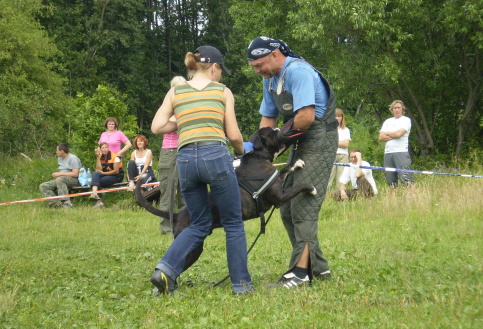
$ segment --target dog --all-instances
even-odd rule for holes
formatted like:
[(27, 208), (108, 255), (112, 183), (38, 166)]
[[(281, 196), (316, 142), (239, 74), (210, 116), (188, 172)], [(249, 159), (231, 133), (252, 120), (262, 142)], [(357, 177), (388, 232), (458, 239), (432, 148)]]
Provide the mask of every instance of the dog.
[[(316, 188), (308, 184), (302, 184), (283, 190), (283, 182), (286, 175), (291, 171), (303, 168), (305, 164), (302, 160), (295, 161), (293, 165), (288, 165), (281, 170), (279, 174), (267, 189), (258, 196), (259, 202), (253, 198), (253, 192), (242, 186), (242, 181), (247, 182), (256, 191), (265, 184), (266, 180), (274, 174), (273, 160), (285, 150), (285, 145), (279, 142), (277, 136), (278, 130), (267, 127), (258, 130), (250, 136), (249, 141), (253, 143), (254, 151), (243, 155), (239, 166), (235, 169), (239, 182), (242, 210), (242, 217), (243, 221), (259, 217), (262, 212), (266, 212), (273, 206), (277, 208), (300, 193), (305, 192), (313, 195), (317, 194)], [(136, 183), (135, 195), (139, 204), (151, 213), (169, 220), (169, 212), (158, 209), (145, 199), (142, 190), (143, 179)], [(186, 206), (173, 215), (173, 225), (175, 238), (187, 227), (191, 224), (189, 211)], [(203, 250), (203, 243), (187, 256), (184, 266), (184, 272), (198, 260)], [(213, 221), (212, 229), (221, 228), (219, 211), (211, 198)]]

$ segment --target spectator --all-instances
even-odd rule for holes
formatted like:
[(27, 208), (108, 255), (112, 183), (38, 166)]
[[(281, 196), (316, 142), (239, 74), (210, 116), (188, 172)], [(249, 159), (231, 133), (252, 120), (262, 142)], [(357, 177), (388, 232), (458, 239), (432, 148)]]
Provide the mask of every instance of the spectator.
[[(378, 194), (378, 192), (375, 181), (373, 177), (371, 169), (362, 169), (358, 167), (343, 167), (344, 169), (340, 179), (340, 189), (334, 193), (334, 199), (338, 201), (353, 200), (359, 196), (365, 198), (373, 197)], [(369, 167), (371, 166), (367, 161), (363, 161), (362, 158), (361, 151), (356, 149), (350, 150), (350, 160), (353, 165)], [(347, 190), (346, 187), (349, 182), (351, 182), (353, 189)]]
[[(173, 199), (175, 203), (173, 211), (179, 209), (186, 204), (182, 195), (178, 179), (177, 178), (178, 174), (175, 169), (177, 156), (178, 138), (177, 132), (172, 132), (163, 135), (162, 147), (160, 151), (158, 167), (160, 193), (161, 193), (159, 204), (161, 210), (168, 211), (172, 197), (170, 193), (173, 189), (171, 184), (176, 184), (176, 188), (174, 190), (175, 195)], [(172, 234), (172, 229), (170, 221), (160, 216), (160, 226), (161, 234)], [(177, 85), (186, 84), (186, 79), (181, 76), (176, 76), (171, 81), (171, 88)], [(169, 119), (172, 121), (176, 120), (175, 115)]]
[[(58, 195), (65, 195), (69, 194), (69, 188), (79, 185), (78, 177), (79, 171), (82, 166), (80, 159), (76, 156), (69, 153), (69, 149), (66, 143), (61, 143), (57, 145), (56, 151), (58, 167), (58, 171), (53, 173), (52, 174), (53, 180), (40, 184), (39, 189), (46, 197), (51, 197), (56, 196), (54, 191), (57, 191)], [(49, 205), (55, 207), (73, 207), (69, 197), (63, 198), (49, 201)]]
[[(191, 225), (184, 229), (175, 239), (155, 268), (151, 281), (161, 294), (171, 293), (177, 289), (176, 280), (183, 270), (186, 256), (201, 244), (211, 231), (213, 220), (211, 205), (208, 193), (208, 186), (220, 215), (220, 221), (226, 233), (226, 249), (228, 265), (233, 292), (237, 294), (243, 294), (253, 290), (247, 264), (247, 243), (242, 216), (240, 194), (231, 156), (226, 146), (227, 137), (237, 153), (244, 153), (243, 140), (236, 120), (233, 95), (227, 87), (219, 83), (223, 71), (229, 73), (224, 64), (222, 55), (217, 48), (209, 46), (200, 46), (194, 53), (188, 52), (185, 57), (185, 63), (191, 80), (185, 84), (173, 87), (167, 94), (152, 123), (152, 131), (156, 134), (178, 131), (178, 152), (177, 163), (179, 170), (178, 174), (181, 187), (191, 218)], [(169, 121), (175, 113), (177, 121)]]
[[(259, 127), (276, 127), (278, 115), (282, 116), (285, 123), (279, 134), (281, 143), (295, 143), (289, 156), (289, 161), (300, 159), (305, 162), (305, 168), (289, 173), (286, 178), (285, 189), (301, 183), (308, 183), (314, 186), (318, 192), (316, 196), (302, 193), (280, 207), (282, 220), (292, 245), (291, 259), (287, 270), (273, 287), (281, 286), (289, 288), (310, 284), (313, 278), (325, 279), (331, 277), (329, 266), (320, 249), (318, 237), (318, 223), (320, 210), (325, 196), (331, 171), (336, 154), (338, 134), (336, 130), (338, 125), (335, 115), (335, 98), (329, 83), (314, 67), (294, 53), (290, 49), (283, 41), (262, 36), (255, 39), (250, 43), (247, 53), (249, 62), (255, 72), (263, 75), (263, 97), (259, 112), (262, 116)], [(294, 142), (292, 136), (299, 136), (303, 133), (303, 137)]]
[[(384, 167), (404, 169), (410, 169), (411, 164), (411, 160), (408, 149), (408, 141), (411, 128), (411, 119), (403, 115), (406, 109), (403, 102), (400, 100), (395, 100), (389, 105), (393, 118), (387, 119), (383, 124), (379, 136), (379, 141), (383, 141), (386, 142), (384, 158)], [(387, 182), (390, 187), (398, 187), (398, 177), (403, 186), (413, 185), (414, 181), (411, 173), (396, 171), (398, 172), (389, 171), (385, 172)]]
[[(113, 117), (109, 117), (104, 121), (104, 126), (107, 130), (101, 134), (100, 138), (98, 142), (99, 146), (105, 141), (108, 145), (110, 151), (115, 153), (121, 160), (125, 153), (130, 149), (132, 145), (130, 141), (123, 132), (117, 130), (119, 126), (117, 120)], [(121, 149), (122, 144), (125, 146)]]
[(107, 142), (100, 143), (100, 149), (96, 150), (96, 170), (92, 174), (92, 180), (91, 184), (93, 193), (90, 196), (90, 198), (97, 201), (93, 208), (102, 208), (104, 205), (101, 198), (102, 194), (97, 194), (98, 189), (106, 188), (114, 184), (122, 182), (124, 177), (124, 172), (122, 168), (122, 162), (116, 153), (110, 151)]
[(140, 134), (134, 138), (133, 142), (135, 149), (131, 154), (130, 160), (128, 163), (128, 177), (129, 181), (128, 185), (130, 186), (129, 191), (133, 191), (134, 189), (135, 182), (147, 172), (147, 176), (143, 183), (146, 184), (156, 182), (156, 179), (152, 167), (152, 163), (153, 155), (151, 150), (147, 148), (148, 144), (148, 139), (144, 135)]
[[(344, 113), (340, 108), (336, 108), (335, 116), (338, 122), (338, 147), (335, 162), (338, 163), (349, 163), (349, 154), (348, 150), (349, 144), (351, 140), (350, 132), (349, 128), (346, 127), (346, 123)], [(332, 184), (335, 176), (336, 182), (336, 186), (338, 190), (340, 187), (340, 178), (344, 170), (344, 166), (338, 166), (334, 165), (332, 168), (331, 174), (329, 179), (328, 190), (332, 189)]]

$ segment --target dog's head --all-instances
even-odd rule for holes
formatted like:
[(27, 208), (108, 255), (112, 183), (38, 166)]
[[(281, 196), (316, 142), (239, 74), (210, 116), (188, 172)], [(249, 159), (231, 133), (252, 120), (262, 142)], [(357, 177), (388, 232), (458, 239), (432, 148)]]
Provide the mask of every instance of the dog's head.
[(255, 154), (263, 155), (269, 157), (272, 162), (279, 154), (281, 154), (285, 150), (285, 146), (278, 141), (277, 135), (278, 129), (274, 129), (269, 127), (265, 127), (258, 130), (249, 137), (249, 141), (253, 144)]

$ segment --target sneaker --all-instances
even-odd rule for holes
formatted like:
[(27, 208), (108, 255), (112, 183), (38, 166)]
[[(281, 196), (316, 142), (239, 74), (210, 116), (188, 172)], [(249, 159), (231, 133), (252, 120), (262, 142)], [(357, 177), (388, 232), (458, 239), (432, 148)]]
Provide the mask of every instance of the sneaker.
[(92, 207), (95, 209), (103, 208), (104, 206), (103, 202), (98, 202)]
[(100, 198), (97, 193), (94, 193), (90, 195), (90, 199), (96, 200), (100, 200)]
[(127, 191), (134, 192), (135, 188), (135, 184), (133, 182), (129, 182)]
[(49, 202), (49, 207), (54, 208), (58, 208), (62, 207), (62, 203), (58, 201), (52, 201), (54, 202)]
[(330, 270), (325, 271), (320, 273), (314, 273), (314, 278), (316, 279), (323, 280), (327, 280), (331, 278), (331, 274)]
[(63, 208), (71, 208), (73, 207), (73, 203), (72, 205), (71, 201), (67, 200), (69, 201), (64, 201), (62, 205)]
[(310, 280), (308, 275), (307, 275), (303, 278), (301, 278), (297, 277), (294, 273), (290, 272), (289, 272), (285, 274), (284, 274), (277, 283), (266, 286), (269, 288), (284, 287), (288, 289), (298, 286), (305, 285), (307, 284), (310, 285)]
[(151, 278), (151, 283), (158, 289), (158, 293), (161, 294), (171, 294), (175, 290), (178, 288), (176, 281), (160, 270), (156, 269)]

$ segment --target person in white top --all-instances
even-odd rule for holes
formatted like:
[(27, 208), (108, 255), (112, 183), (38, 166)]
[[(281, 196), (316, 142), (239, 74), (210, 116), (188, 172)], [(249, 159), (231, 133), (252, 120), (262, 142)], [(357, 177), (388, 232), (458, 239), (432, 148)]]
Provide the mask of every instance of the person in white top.
[[(369, 198), (378, 194), (377, 186), (373, 177), (371, 169), (362, 169), (358, 167), (344, 167), (343, 173), (340, 179), (340, 189), (333, 194), (335, 201), (353, 200), (357, 197)], [(350, 158), (351, 164), (368, 167), (371, 165), (367, 161), (363, 161), (361, 151), (356, 149), (350, 150)], [(347, 185), (349, 181), (354, 189), (347, 190)]]
[[(335, 162), (338, 163), (349, 163), (349, 154), (348, 150), (351, 139), (350, 132), (349, 128), (346, 127), (346, 122), (345, 118), (344, 113), (340, 108), (336, 108), (335, 117), (338, 122), (338, 139), (339, 137), (338, 146)], [(328, 191), (332, 188), (334, 177), (336, 181), (336, 186), (339, 190), (340, 184), (339, 180), (343, 172), (345, 167), (339, 166), (334, 165), (331, 172), (327, 189)]]
[[(411, 163), (411, 159), (408, 150), (408, 141), (411, 128), (411, 119), (403, 115), (406, 109), (403, 102), (400, 100), (395, 100), (390, 105), (390, 110), (394, 117), (388, 119), (383, 123), (378, 140), (386, 142), (384, 158), (384, 167), (404, 169), (410, 169)], [(412, 175), (406, 172), (396, 172), (386, 171), (386, 181), (390, 187), (398, 187), (398, 177), (404, 187), (413, 184), (414, 182)]]
[(144, 184), (155, 182), (157, 181), (154, 175), (152, 167), (153, 159), (153, 155), (151, 149), (147, 149), (148, 143), (148, 139), (143, 135), (139, 135), (134, 138), (133, 142), (135, 149), (135, 151), (131, 153), (131, 157), (128, 163), (128, 173), (129, 183), (130, 189), (129, 187), (128, 191), (133, 191), (134, 189), (135, 182), (147, 172), (148, 176), (145, 180)]

